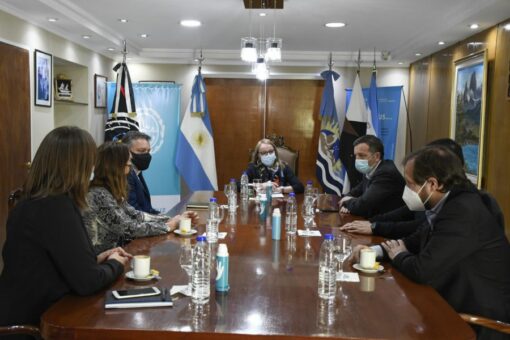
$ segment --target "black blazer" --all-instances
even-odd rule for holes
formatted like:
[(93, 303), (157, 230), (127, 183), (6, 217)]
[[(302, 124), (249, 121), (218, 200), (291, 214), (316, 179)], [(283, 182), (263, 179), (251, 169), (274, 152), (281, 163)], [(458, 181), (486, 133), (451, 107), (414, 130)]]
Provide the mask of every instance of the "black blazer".
[(405, 185), (404, 179), (391, 160), (383, 160), (379, 165), (369, 180), (365, 175), (362, 181), (346, 195), (355, 197), (343, 204), (349, 210), (351, 214), (361, 216), (367, 218), (399, 208), (405, 204), (402, 199), (402, 196)]
[(143, 211), (147, 213), (155, 214), (159, 214), (160, 212), (154, 209), (151, 204), (150, 193), (141, 171), (138, 176), (134, 170), (131, 170), (127, 177), (128, 181), (129, 190), (128, 199), (128, 203), (137, 210)]
[(420, 225), (426, 221), (425, 213), (421, 211), (414, 212), (410, 211), (408, 207), (406, 205), (386, 213), (373, 216), (369, 220), (373, 225), (373, 235), (385, 237), (385, 238), (398, 239), (410, 235), (415, 232)]
[[(436, 217), (432, 228), (427, 223), (412, 235), (403, 240), (409, 252), (400, 253), (393, 260), (394, 267), (416, 282), (429, 285), (436, 289), (457, 312), (475, 314), (506, 322), (510, 322), (510, 246), (497, 218), (484, 204), (480, 195), (476, 189), (451, 191), (444, 205)], [(481, 330), (480, 336), (489, 331)]]
[(257, 164), (249, 163), (248, 168), (246, 171), (250, 183), (255, 179), (260, 179), (264, 182), (271, 181), (275, 181), (277, 178), (280, 182), (280, 186), (292, 186), (293, 190), (296, 194), (304, 193), (304, 186), (295, 175), (288, 165), (285, 164), (283, 169), (278, 168), (276, 172), (274, 173), (261, 163)]
[(66, 294), (89, 295), (107, 287), (123, 272), (124, 268), (117, 260), (110, 260), (98, 265), (95, 253), (82, 220), (80, 212), (71, 199), (63, 194), (35, 200), (21, 201), (11, 212), (7, 222), (7, 237), (3, 251), (4, 268), (0, 278), (0, 325), (31, 323), (38, 326), (41, 314)]

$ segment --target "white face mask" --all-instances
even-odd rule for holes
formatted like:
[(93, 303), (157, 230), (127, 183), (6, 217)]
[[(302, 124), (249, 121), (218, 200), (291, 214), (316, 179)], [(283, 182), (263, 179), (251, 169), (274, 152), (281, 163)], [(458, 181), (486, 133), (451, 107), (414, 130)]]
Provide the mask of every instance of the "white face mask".
[(412, 190), (406, 185), (403, 194), (402, 198), (407, 206), (411, 211), (425, 211), (425, 205), (429, 200), (432, 195), (432, 192), (425, 201), (423, 203), (419, 195), (419, 194), (426, 184), (428, 182), (425, 182), (421, 187), (417, 193)]
[(274, 152), (269, 153), (264, 155), (261, 155), (261, 161), (265, 166), (269, 167), (273, 165), (276, 159), (276, 156)]

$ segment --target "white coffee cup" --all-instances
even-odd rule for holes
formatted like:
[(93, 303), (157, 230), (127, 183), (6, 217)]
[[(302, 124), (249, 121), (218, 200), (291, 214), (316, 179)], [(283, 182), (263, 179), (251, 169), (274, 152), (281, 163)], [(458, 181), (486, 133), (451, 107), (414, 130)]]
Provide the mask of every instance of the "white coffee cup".
[(360, 251), (360, 266), (365, 269), (374, 269), (375, 262), (376, 258), (376, 253), (373, 249), (369, 248), (362, 248)]
[(191, 218), (188, 218), (184, 217), (180, 219), (179, 226), (179, 230), (183, 233), (189, 233), (191, 230)]
[(142, 278), (146, 277), (150, 275), (150, 256), (146, 255), (137, 255), (133, 257), (133, 272), (135, 277), (138, 278)]

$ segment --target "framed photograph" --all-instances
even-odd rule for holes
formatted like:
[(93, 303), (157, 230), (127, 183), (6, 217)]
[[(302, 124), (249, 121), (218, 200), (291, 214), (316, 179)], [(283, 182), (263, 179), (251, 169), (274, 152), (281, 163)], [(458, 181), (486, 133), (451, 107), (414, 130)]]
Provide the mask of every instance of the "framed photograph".
[(72, 92), (72, 80), (70, 79), (66, 79), (62, 76), (58, 76), (55, 80), (55, 99), (58, 100), (65, 100), (72, 101), (73, 97)]
[(51, 107), (52, 103), (52, 55), (35, 49), (34, 54), (34, 77), (35, 105), (40, 106)]
[(94, 104), (95, 108), (106, 108), (106, 89), (107, 77), (101, 75), (95, 74), (94, 79), (94, 99)]
[(482, 184), (482, 173), (484, 150), (485, 110), (487, 86), (487, 59), (486, 50), (455, 61), (455, 70), (452, 94), (451, 113), (451, 138), (461, 145), (465, 161), (466, 174), (471, 181), (480, 188)]

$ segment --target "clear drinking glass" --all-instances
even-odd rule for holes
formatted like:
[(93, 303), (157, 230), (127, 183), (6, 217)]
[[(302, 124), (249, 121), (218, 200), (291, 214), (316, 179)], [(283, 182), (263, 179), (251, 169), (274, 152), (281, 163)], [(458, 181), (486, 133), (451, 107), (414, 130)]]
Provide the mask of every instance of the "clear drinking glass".
[(264, 187), (261, 179), (253, 179), (253, 185), (256, 192), (257, 201), (261, 194), (265, 194), (264, 189)]
[(338, 271), (340, 278), (343, 274), (343, 262), (352, 254), (351, 240), (348, 236), (344, 235), (335, 235), (334, 244), (334, 253), (335, 257), (338, 262)]
[(180, 255), (179, 259), (179, 263), (182, 269), (186, 272), (187, 276), (187, 290), (191, 292), (191, 284), (192, 262), (192, 249), (191, 244), (183, 244), (181, 247)]
[(304, 202), (302, 208), (301, 214), (304, 220), (304, 224), (306, 230), (314, 226), (315, 209), (313, 205), (313, 198), (310, 196), (306, 197), (305, 196)]

